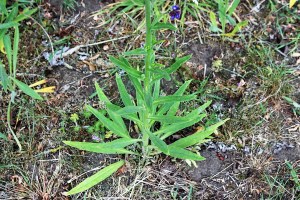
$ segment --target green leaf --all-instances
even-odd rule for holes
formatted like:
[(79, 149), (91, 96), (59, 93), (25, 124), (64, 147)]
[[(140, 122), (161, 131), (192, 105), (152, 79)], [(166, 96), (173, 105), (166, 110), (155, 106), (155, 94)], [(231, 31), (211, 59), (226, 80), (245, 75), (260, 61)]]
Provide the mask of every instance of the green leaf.
[[(180, 103), (181, 102), (176, 102), (174, 103), (168, 103), (163, 105), (157, 113), (157, 115), (161, 115), (167, 112), (168, 112), (168, 115), (173, 115), (171, 116), (175, 115), (178, 110)], [(183, 94), (191, 82), (191, 80), (190, 80), (188, 81), (187, 81), (182, 85), (180, 87), (174, 94), (174, 95), (179, 96), (183, 95)]]
[(130, 138), (129, 134), (127, 130), (125, 131), (121, 129), (120, 130), (120, 125), (114, 122), (107, 118), (101, 113), (99, 111), (88, 105), (86, 107), (88, 111), (89, 111), (95, 115), (103, 124), (103, 125), (117, 135), (124, 138)]
[(18, 55), (19, 43), (20, 36), (19, 35), (19, 27), (18, 26), (14, 27), (15, 29), (14, 35), (13, 50), (13, 62), (12, 60), (13, 67), (14, 79), (15, 77), (15, 76), (17, 64)]
[(228, 15), (231, 16), (239, 4), (240, 2), (240, 0), (234, 0), (231, 5), (228, 11)]
[(138, 106), (126, 106), (126, 107), (119, 109), (121, 110), (116, 111), (116, 115), (117, 114), (121, 116), (125, 116), (131, 114), (133, 114), (139, 112), (146, 109), (142, 108), (144, 107)]
[(197, 95), (187, 95), (181, 96), (173, 95), (169, 95), (171, 96), (166, 96), (160, 97), (154, 100), (153, 104), (155, 105), (159, 104), (172, 103), (177, 102), (188, 101), (193, 100), (197, 98)]
[(172, 24), (170, 23), (156, 23), (155, 25), (151, 27), (152, 30), (156, 30), (167, 29), (172, 30), (174, 31), (178, 29)]
[(196, 144), (200, 142), (212, 134), (217, 128), (225, 123), (228, 119), (225, 120), (220, 122), (219, 122), (213, 125), (208, 127), (204, 130), (200, 130), (195, 132), (195, 133), (184, 138), (178, 140), (171, 144), (169, 145), (173, 147), (185, 148)]
[(216, 15), (212, 12), (210, 12), (210, 19), (211, 23), (210, 30), (213, 32), (217, 32), (221, 31), (218, 27), (217, 20), (216, 19)]
[(248, 24), (248, 21), (243, 21), (239, 23), (234, 27), (235, 28), (231, 31), (233, 32), (222, 34), (223, 36), (232, 37), (245, 26), (249, 25)]
[(127, 91), (125, 86), (119, 74), (116, 75), (116, 80), (118, 88), (120, 95), (121, 98), (125, 106), (132, 106), (134, 105), (128, 92)]
[(11, 39), (9, 35), (5, 35), (3, 39), (3, 43), (5, 48), (7, 60), (8, 60), (9, 68), (11, 69), (10, 72), (11, 74), (12, 72), (12, 50)]
[(19, 88), (22, 91), (26, 94), (35, 99), (42, 100), (44, 99), (37, 93), (27, 85), (24, 83), (16, 79), (11, 77), (11, 78)]
[[(141, 78), (142, 73), (133, 68), (133, 67), (126, 62), (125, 61), (126, 59), (125, 58), (118, 59), (112, 56), (109, 56), (110, 61), (122, 69), (130, 75), (138, 79), (142, 79)], [(120, 60), (122, 59), (122, 61)]]
[[(181, 67), (181, 65), (188, 61), (191, 57), (191, 55), (187, 55), (189, 56), (186, 56), (179, 58), (176, 59), (175, 63), (174, 63), (169, 67), (164, 70), (166, 73), (170, 74), (174, 72), (179, 68)], [(166, 74), (160, 74), (162, 75), (158, 75), (152, 80), (154, 81), (158, 80), (166, 76), (164, 75)]]
[(79, 193), (84, 191), (90, 188), (104, 180), (110, 176), (115, 172), (122, 166), (125, 164), (125, 161), (121, 160), (106, 167), (95, 174), (86, 179), (82, 182), (76, 186), (76, 187), (65, 193), (62, 194), (67, 195), (71, 195)]
[(136, 48), (138, 49), (131, 50), (123, 53), (124, 56), (141, 55), (145, 55), (146, 54), (146, 50), (145, 52), (144, 48)]
[(201, 114), (201, 115), (191, 118), (190, 118), (188, 114), (186, 117), (190, 119), (188, 121), (186, 121), (178, 123), (173, 123), (175, 124), (168, 125), (153, 133), (156, 135), (165, 134), (160, 138), (163, 139), (164, 139), (177, 132), (179, 132), (178, 131), (193, 125), (197, 123), (203, 119), (206, 115), (205, 114)]
[(187, 150), (181, 148), (175, 147), (169, 147), (169, 155), (176, 158), (192, 160), (199, 161), (205, 160), (205, 158), (197, 154)]
[(19, 25), (17, 22), (6, 22), (8, 23), (4, 23), (0, 24), (0, 29), (7, 29), (13, 27), (15, 27)]
[(96, 81), (95, 83), (96, 90), (99, 100), (100, 100), (106, 103), (107, 109), (108, 107), (107, 112), (112, 120), (119, 125), (119, 129), (120, 128), (122, 132), (127, 132), (126, 126), (122, 118), (117, 114), (114, 111), (119, 109), (118, 106), (115, 105), (110, 102), (110, 101), (104, 93), (102, 89), (100, 87)]
[(102, 90), (97, 82), (95, 82), (95, 86), (96, 90), (99, 100), (105, 102), (106, 103), (110, 103), (110, 101), (104, 93), (103, 90)]
[(151, 116), (147, 119), (149, 119), (157, 121), (164, 123), (171, 124), (181, 122), (188, 121), (189, 119), (185, 117), (175, 116), (162, 115), (158, 116)]
[(0, 139), (4, 139), (4, 140), (8, 141), (8, 139), (4, 134), (0, 132)]
[(7, 89), (10, 83), (9, 84), (9, 79), (4, 66), (1, 62), (1, 59), (0, 62), (0, 80), (4, 90), (7, 91)]
[(17, 16), (14, 20), (14, 22), (18, 22), (22, 21), (27, 18), (31, 16), (31, 15), (37, 11), (37, 9), (34, 9), (30, 10), (29, 8), (25, 8), (21, 14)]
[(13, 3), (13, 8), (12, 9), (9, 13), (8, 17), (6, 18), (5, 22), (9, 22), (14, 20), (13, 19), (18, 15), (19, 7), (18, 9), (18, 5), (16, 2), (14, 5)]
[(103, 143), (80, 142), (72, 141), (63, 141), (65, 144), (78, 149), (87, 151), (92, 152), (98, 153), (113, 154), (136, 154), (136, 153), (129, 151), (123, 148), (131, 144), (141, 141), (142, 140), (137, 139), (119, 138), (121, 139), (117, 139), (111, 142)]
[(146, 133), (149, 137), (151, 141), (159, 150), (168, 155), (168, 146), (165, 142), (155, 135), (150, 131), (146, 131)]
[(139, 97), (143, 100), (144, 99), (144, 95), (142, 86), (139, 80), (136, 78), (132, 76), (129, 76), (130, 79), (135, 88), (137, 95), (136, 93), (136, 98), (138, 101), (138, 95), (139, 93)]

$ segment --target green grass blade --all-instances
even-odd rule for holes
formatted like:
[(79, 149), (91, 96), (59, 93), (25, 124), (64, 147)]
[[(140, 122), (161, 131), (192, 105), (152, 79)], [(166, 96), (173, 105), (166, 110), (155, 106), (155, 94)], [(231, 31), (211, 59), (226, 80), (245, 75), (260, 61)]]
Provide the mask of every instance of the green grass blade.
[(181, 148), (173, 147), (169, 147), (169, 155), (176, 158), (192, 160), (199, 161), (205, 160), (205, 158), (197, 154), (187, 150)]
[(115, 172), (121, 167), (125, 164), (125, 161), (121, 160), (106, 167), (95, 174), (89, 177), (75, 187), (69, 191), (65, 193), (62, 194), (67, 195), (71, 195), (79, 193), (84, 191), (90, 188), (104, 180), (110, 176)]
[(125, 131), (120, 128), (120, 125), (115, 122), (114, 122), (107, 118), (101, 113), (99, 111), (88, 105), (86, 107), (88, 111), (89, 111), (95, 115), (103, 124), (103, 125), (117, 135), (124, 138), (130, 138), (128, 131), (126, 129)]
[(35, 99), (42, 100), (44, 99), (37, 93), (27, 85), (24, 83), (16, 79), (11, 77), (11, 78), (14, 82), (19, 88), (22, 91), (26, 94)]
[(173, 147), (185, 148), (196, 144), (200, 142), (212, 134), (217, 128), (225, 123), (228, 119), (225, 120), (220, 122), (219, 122), (213, 125), (208, 127), (204, 130), (202, 130), (198, 131), (191, 135), (184, 138), (178, 140), (171, 144), (169, 145)]
[(110, 61), (122, 69), (130, 75), (138, 79), (140, 79), (142, 74), (142, 73), (133, 68), (130, 64), (129, 66), (128, 63), (124, 61), (124, 59), (127, 60), (124, 58), (118, 59), (112, 56), (109, 56)]
[(196, 99), (197, 96), (195, 95), (187, 95), (181, 96), (173, 95), (169, 95), (171, 96), (166, 96), (160, 97), (154, 100), (153, 103), (155, 105), (168, 103), (172, 103), (179, 102), (188, 101)]

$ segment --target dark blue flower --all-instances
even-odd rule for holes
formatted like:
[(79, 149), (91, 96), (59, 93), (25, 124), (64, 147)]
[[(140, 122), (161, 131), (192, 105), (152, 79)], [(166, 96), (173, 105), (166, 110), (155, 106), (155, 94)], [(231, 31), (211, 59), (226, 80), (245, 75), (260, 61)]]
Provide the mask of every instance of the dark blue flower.
[(181, 14), (180, 9), (178, 5), (174, 5), (173, 7), (172, 5), (172, 11), (169, 13), (171, 20), (172, 21), (176, 19), (180, 19)]

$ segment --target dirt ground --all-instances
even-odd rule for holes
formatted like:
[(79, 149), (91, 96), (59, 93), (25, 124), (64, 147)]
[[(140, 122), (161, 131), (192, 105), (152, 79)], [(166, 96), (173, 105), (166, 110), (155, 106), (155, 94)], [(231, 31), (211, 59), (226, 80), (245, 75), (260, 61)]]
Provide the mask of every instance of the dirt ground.
[[(297, 72), (279, 78), (280, 87), (275, 87), (277, 79), (270, 83), (265, 81), (258, 72), (254, 70), (254, 66), (263, 68), (264, 64), (260, 57), (251, 52), (246, 44), (259, 45), (260, 30), (264, 24), (272, 26), (272, 15), (265, 2), (262, 10), (257, 13), (240, 11), (240, 17), (253, 21), (244, 31), (245, 37), (240, 43), (208, 35), (202, 35), (200, 41), (196, 30), (189, 26), (188, 34), (178, 35), (176, 39), (178, 43), (178, 55), (192, 54), (192, 58), (175, 74), (171, 81), (164, 84), (166, 93), (172, 93), (177, 84), (189, 79), (195, 80), (190, 88), (190, 92), (199, 92), (199, 104), (213, 98), (213, 103), (209, 109), (212, 117), (203, 123), (207, 125), (221, 119), (232, 118), (216, 132), (212, 140), (199, 147), (206, 160), (189, 166), (186, 162), (163, 156), (154, 156), (146, 168), (140, 168), (138, 157), (109, 156), (81, 151), (65, 146), (62, 140), (92, 141), (92, 136), (84, 127), (92, 124), (97, 120), (92, 117), (85, 119), (83, 111), (86, 104), (99, 106), (94, 94), (94, 82), (97, 81), (113, 102), (120, 102), (114, 77), (114, 73), (122, 73), (108, 61), (108, 55), (115, 55), (128, 48), (141, 45), (143, 39), (140, 33), (136, 33), (128, 27), (122, 25), (122, 21), (118, 20), (105, 26), (97, 27), (100, 22), (90, 15), (113, 1), (80, 0), (76, 10), (65, 11), (61, 9), (61, 1), (49, 0), (39, 6), (39, 12), (36, 17), (45, 27), (53, 42), (68, 36), (72, 38), (62, 45), (54, 45), (55, 51), (63, 47), (72, 48), (83, 45), (79, 50), (64, 57), (64, 64), (51, 65), (45, 58), (45, 52), (51, 53), (49, 39), (43, 30), (33, 20), (28, 20), (26, 28), (22, 28), (22, 44), (19, 51), (20, 69), (19, 78), (24, 81), (33, 82), (42, 77), (49, 79), (47, 84), (56, 86), (56, 92), (48, 95), (44, 102), (36, 102), (28, 98), (18, 98), (13, 110), (11, 123), (21, 140), (24, 149), (20, 153), (12, 138), (7, 142), (1, 141), (0, 176), (0, 199), (151, 199), (300, 199), (300, 191), (294, 191), (295, 185), (288, 174), (287, 161), (296, 169), (300, 168), (300, 115), (295, 115), (290, 104), (283, 100), (281, 96), (292, 96), (295, 102), (300, 102), (299, 65), (294, 65), (296, 58), (281, 56), (286, 52), (275, 52), (278, 65), (281, 61)], [(121, 157), (126, 160), (126, 169), (84, 193), (65, 198), (62, 193), (72, 188), (89, 175), (95, 173), (92, 170), (112, 162)], [(0, 94), (1, 98), (0, 107), (0, 117), (4, 119), (9, 95)], [(80, 119), (79, 123), (82, 128), (76, 132), (69, 116), (77, 112)], [(276, 41), (269, 36), (278, 32), (274, 31), (262, 36), (271, 44), (285, 41)], [(0, 132), (6, 133), (7, 129), (5, 120), (0, 121)], [(176, 136), (188, 134), (197, 129), (197, 124)], [(299, 28), (299, 20), (293, 23)], [(270, 80), (275, 71), (268, 75)], [(286, 85), (283, 79), (290, 80)], [(89, 45), (100, 41), (104, 43)], [(206, 86), (200, 85), (207, 80)]]

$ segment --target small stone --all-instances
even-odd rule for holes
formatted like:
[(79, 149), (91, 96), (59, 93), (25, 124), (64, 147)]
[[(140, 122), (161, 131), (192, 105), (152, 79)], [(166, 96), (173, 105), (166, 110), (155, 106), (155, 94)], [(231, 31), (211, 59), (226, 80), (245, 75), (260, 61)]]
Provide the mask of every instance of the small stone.
[(108, 49), (109, 51), (109, 46), (108, 45), (104, 45), (103, 48), (103, 50), (107, 51)]

